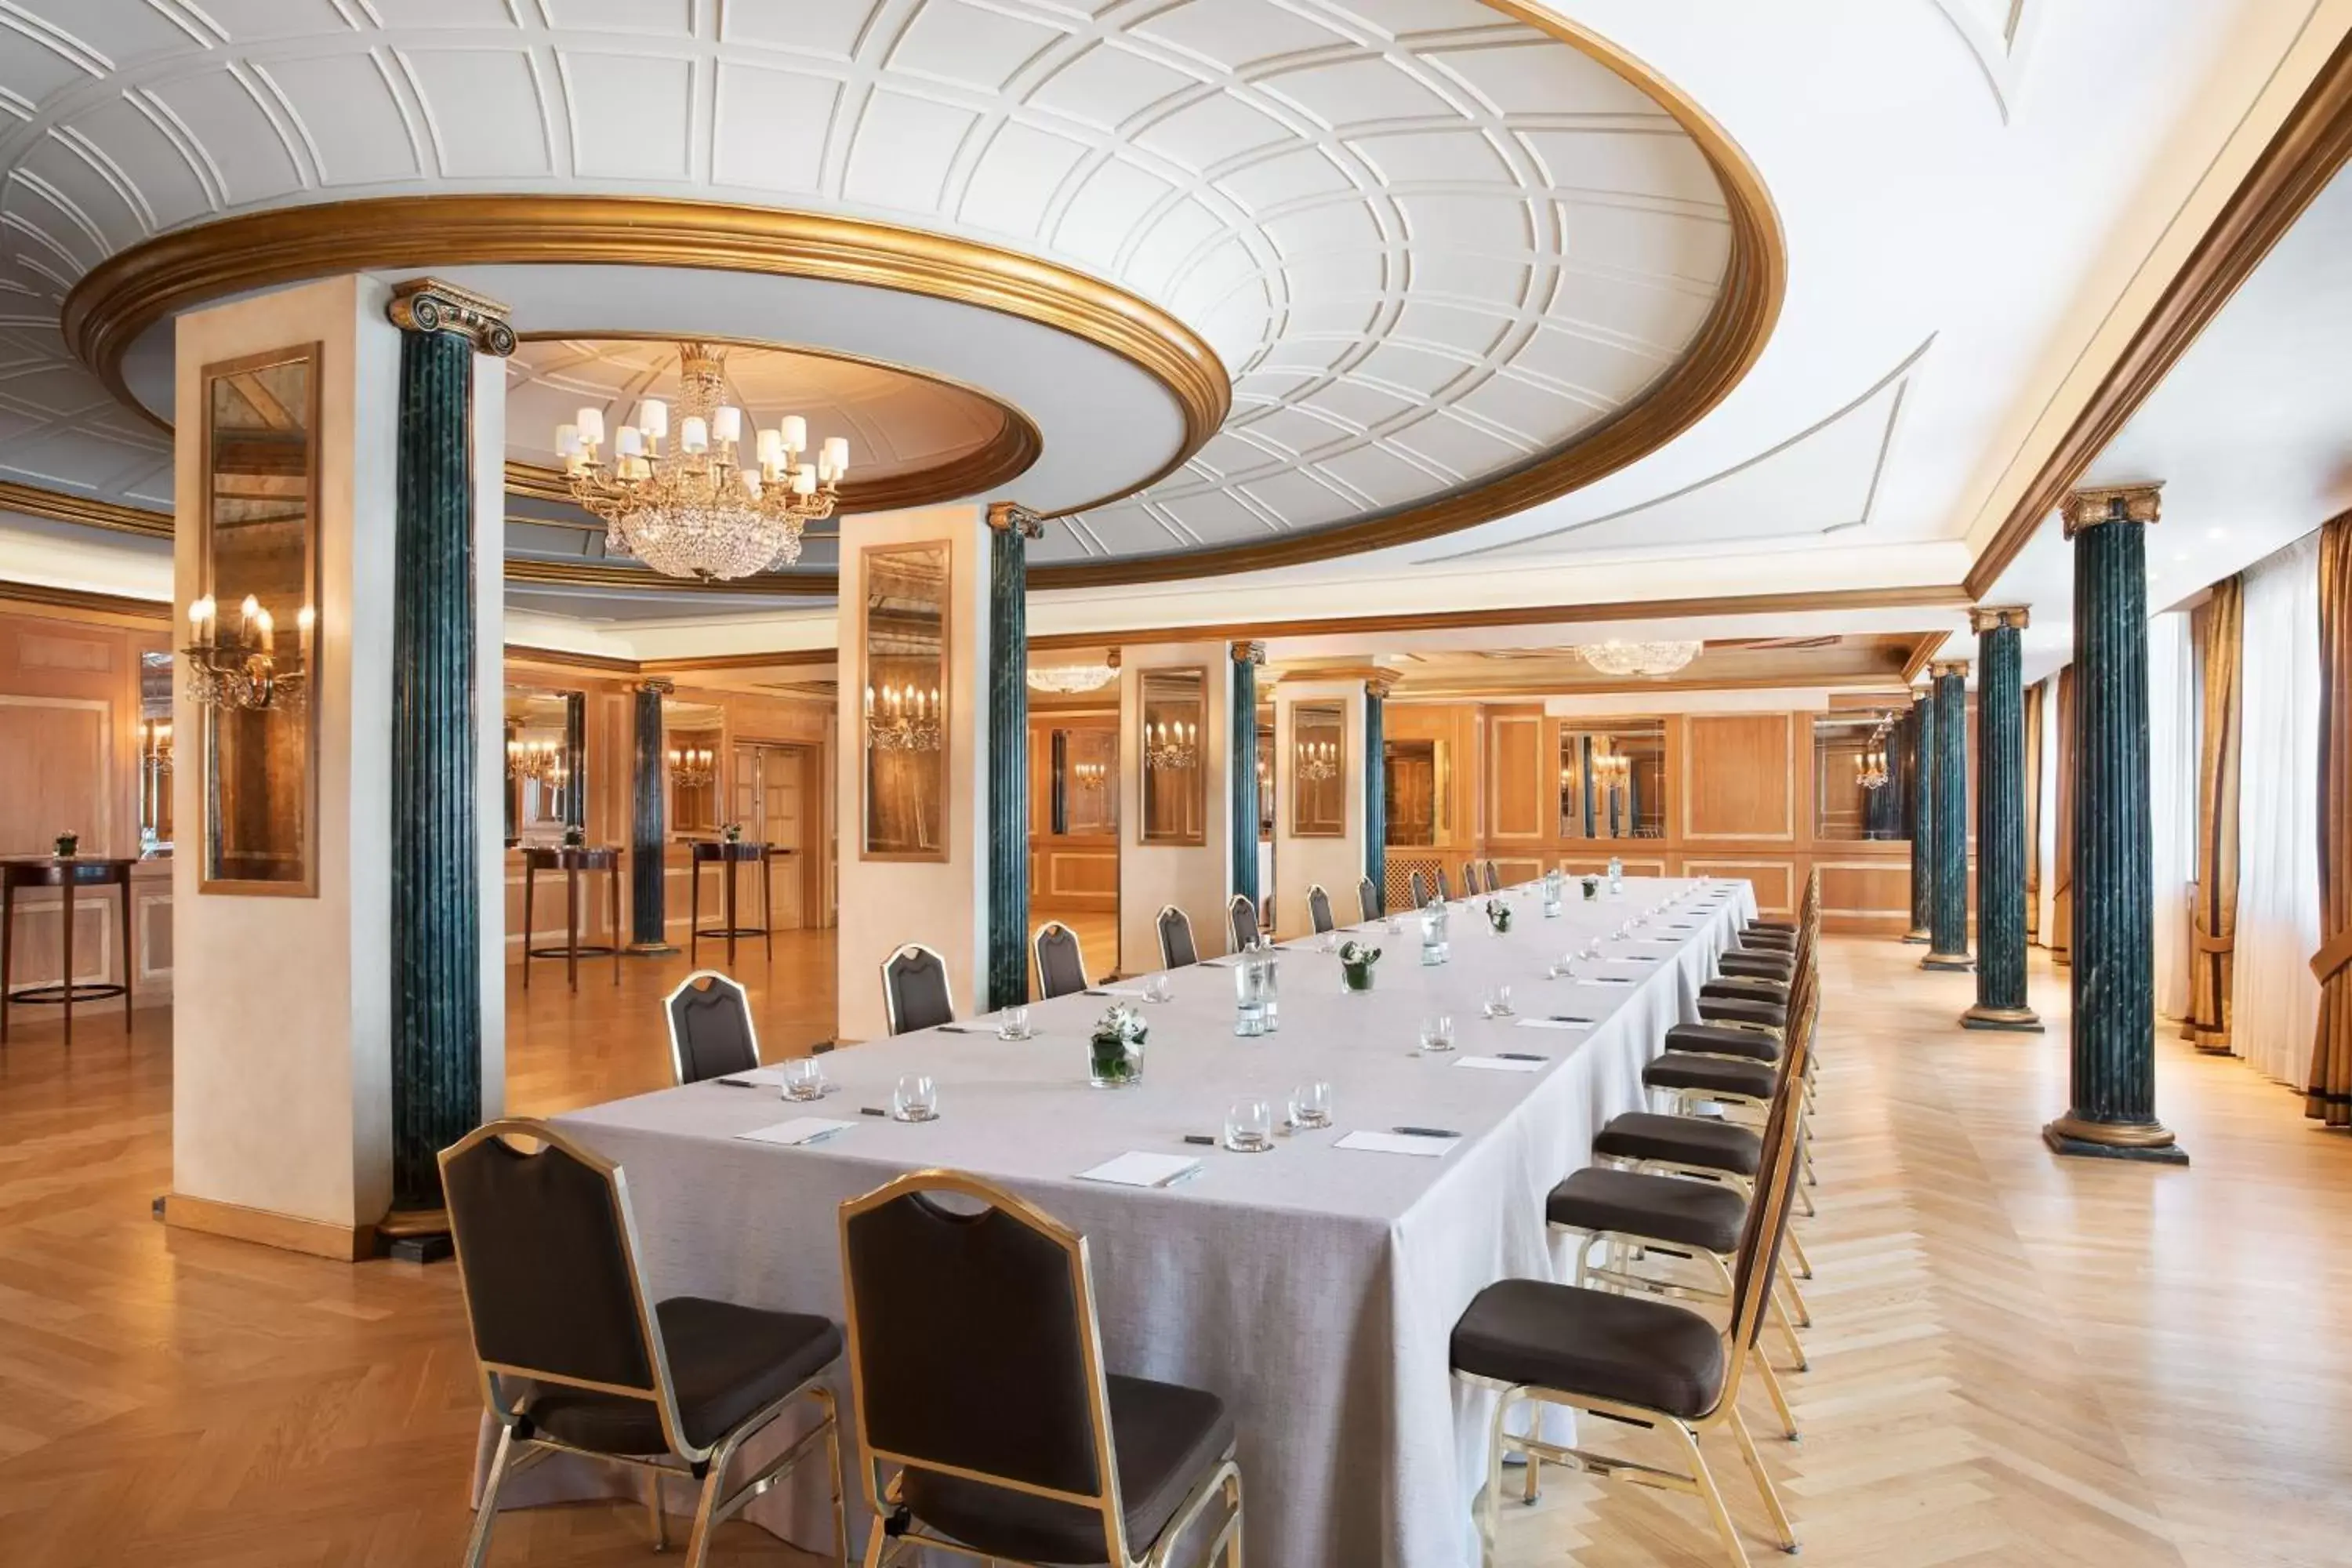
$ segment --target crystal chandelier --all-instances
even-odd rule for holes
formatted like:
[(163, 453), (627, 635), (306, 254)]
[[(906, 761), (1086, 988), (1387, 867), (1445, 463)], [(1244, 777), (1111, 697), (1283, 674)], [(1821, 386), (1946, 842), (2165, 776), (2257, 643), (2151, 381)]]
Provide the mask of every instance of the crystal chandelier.
[(1182, 771), (1193, 767), (1197, 761), (1198, 726), (1181, 721), (1152, 725), (1147, 732), (1146, 765), (1153, 772)]
[(743, 461), (744, 411), (724, 402), (724, 350), (709, 342), (680, 342), (679, 435), (669, 447), (669, 405), (656, 398), (640, 400), (637, 424), (616, 428), (608, 461), (602, 409), (583, 406), (573, 424), (558, 426), (556, 442), (575, 501), (608, 524), (607, 549), (634, 556), (661, 574), (709, 581), (736, 578), (797, 561), (805, 525), (832, 516), (849, 458), (845, 437), (827, 437), (811, 462), (804, 418), (787, 416), (776, 428), (757, 430), (750, 466)]
[(1608, 790), (1622, 786), (1630, 781), (1631, 760), (1622, 752), (1595, 752), (1591, 764), (1594, 780), (1601, 789)]
[(297, 615), (297, 647), (280, 651), (272, 615), (250, 594), (242, 600), (240, 628), (234, 641), (223, 642), (218, 636), (216, 603), (211, 594), (194, 601), (189, 609), (190, 642), (180, 652), (187, 668), (189, 697), (202, 706), (252, 710), (272, 708), (299, 709), (302, 700), (307, 655), (315, 623), (313, 608), (304, 605)]
[(559, 785), (565, 772), (559, 742), (552, 740), (529, 741), (510, 737), (507, 742), (506, 775), (513, 780), (533, 780)]
[(903, 687), (888, 683), (878, 689), (869, 685), (865, 693), (866, 726), (869, 746), (877, 751), (916, 752), (938, 752), (941, 742), (941, 700), (937, 688), (924, 691), (909, 682)]
[(715, 754), (711, 746), (672, 747), (668, 753), (670, 775), (675, 784), (690, 788), (705, 786), (714, 782)]
[(1099, 792), (1107, 783), (1107, 769), (1105, 764), (1097, 762), (1081, 762), (1074, 765), (1073, 775), (1076, 783), (1080, 789), (1088, 793)]
[(1309, 782), (1319, 783), (1335, 777), (1339, 771), (1337, 744), (1330, 742), (1307, 742), (1297, 745), (1298, 777)]
[(1892, 725), (1892, 714), (1884, 715), (1865, 743), (1865, 750), (1857, 760), (1857, 782), (1865, 790), (1877, 791), (1889, 782), (1888, 764), (1885, 740)]
[(1617, 676), (1657, 677), (1674, 674), (1685, 667), (1702, 651), (1704, 645), (1701, 641), (1667, 640), (1627, 642), (1612, 639), (1596, 645), (1578, 645), (1576, 650), (1596, 670)]
[(1034, 689), (1058, 694), (1076, 694), (1098, 689), (1118, 678), (1117, 668), (1108, 664), (1046, 667), (1029, 669), (1026, 683)]

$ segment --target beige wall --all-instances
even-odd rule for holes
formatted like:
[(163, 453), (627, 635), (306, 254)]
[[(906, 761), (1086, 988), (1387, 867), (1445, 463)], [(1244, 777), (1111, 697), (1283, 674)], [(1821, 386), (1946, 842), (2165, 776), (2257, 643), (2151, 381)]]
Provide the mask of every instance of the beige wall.
[[(1192, 924), (1195, 943), (1203, 957), (1226, 951), (1224, 905), (1231, 893), (1231, 797), (1227, 762), (1231, 738), (1233, 690), (1232, 664), (1226, 642), (1146, 645), (1120, 649), (1120, 836), (1118, 879), (1121, 973), (1146, 973), (1161, 967), (1156, 923), (1160, 910), (1171, 903), (1183, 910)], [(1204, 778), (1203, 843), (1198, 847), (1142, 844), (1142, 759), (1134, 740), (1141, 727), (1141, 675), (1146, 669), (1199, 667), (1205, 670), (1201, 765)]]
[[(1365, 870), (1365, 700), (1362, 681), (1282, 681), (1275, 690), (1275, 721), (1274, 931), (1280, 940), (1311, 932), (1306, 900), (1310, 887), (1320, 884), (1330, 897), (1335, 913), (1349, 919), (1356, 904), (1356, 885)], [(1342, 837), (1297, 837), (1293, 832), (1294, 710), (1299, 703), (1341, 705), (1345, 731), (1341, 773), (1346, 831)]]

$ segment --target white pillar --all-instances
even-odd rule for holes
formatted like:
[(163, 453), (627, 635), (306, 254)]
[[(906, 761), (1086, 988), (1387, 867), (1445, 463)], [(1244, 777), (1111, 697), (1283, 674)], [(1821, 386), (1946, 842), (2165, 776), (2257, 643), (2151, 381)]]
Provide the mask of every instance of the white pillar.
[[(1357, 885), (1366, 866), (1365, 758), (1365, 679), (1299, 679), (1285, 676), (1275, 690), (1274, 855), (1276, 881), (1275, 934), (1280, 941), (1311, 932), (1306, 898), (1311, 886), (1321, 885), (1329, 896), (1335, 914), (1351, 920)], [(1300, 837), (1293, 832), (1294, 773), (1298, 760), (1294, 735), (1295, 711), (1300, 704), (1339, 706), (1342, 711), (1343, 733), (1339, 779), (1343, 802), (1343, 835)]]
[[(1120, 712), (1119, 972), (1146, 973), (1161, 968), (1156, 921), (1160, 910), (1172, 904), (1183, 910), (1192, 923), (1197, 947), (1203, 958), (1227, 950), (1223, 910), (1232, 889), (1231, 843), (1234, 831), (1255, 832), (1255, 826), (1233, 823), (1229, 765), (1255, 766), (1255, 759), (1229, 759), (1233, 693), (1232, 667), (1227, 642), (1134, 645), (1119, 648)], [(1146, 670), (1197, 668), (1204, 672), (1199, 758), (1203, 787), (1203, 842), (1198, 846), (1143, 844), (1142, 679)]]

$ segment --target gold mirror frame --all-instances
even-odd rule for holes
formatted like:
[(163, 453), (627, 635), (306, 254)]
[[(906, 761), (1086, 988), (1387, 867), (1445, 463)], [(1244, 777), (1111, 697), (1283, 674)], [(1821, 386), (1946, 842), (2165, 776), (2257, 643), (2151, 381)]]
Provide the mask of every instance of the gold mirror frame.
[[(1146, 668), (1139, 672), (1137, 756), (1139, 780), (1139, 809), (1137, 814), (1138, 844), (1173, 847), (1206, 846), (1206, 752), (1209, 742), (1207, 718), (1208, 671), (1203, 665)], [(1191, 762), (1180, 764), (1165, 760), (1165, 747), (1191, 745)], [(1154, 826), (1172, 805), (1177, 821), (1174, 826)], [(1182, 729), (1164, 728), (1155, 731), (1155, 726), (1189, 726), (1189, 737)], [(1155, 747), (1162, 750), (1161, 759), (1155, 761)]]
[[(222, 782), (223, 709), (204, 706), (197, 761), (199, 894), (207, 895), (317, 898), (319, 891), (319, 793), (323, 627), (304, 637), (294, 619), (302, 605), (267, 607), (306, 645), (298, 705), (282, 698), (267, 710), (229, 710), (242, 723), (257, 713), (258, 725), (299, 724), (301, 732), (292, 744), (265, 752), (264, 768), (275, 768), (281, 758), (299, 761), (303, 775), (290, 791), (299, 815), (289, 846), (299, 859), (299, 876), (280, 879), (219, 875), (226, 849), (219, 816), (225, 796)], [(223, 379), (298, 363), (307, 366), (306, 442), (300, 582), (304, 603), (318, 616), (323, 609), (320, 552), (321, 438), (323, 342), (312, 342), (206, 364), (199, 372), (202, 467), (196, 536), (197, 596), (222, 597), (216, 570), (217, 438), (214, 387)], [(248, 588), (236, 587), (217, 620), (226, 622)]]
[[(859, 857), (867, 861), (945, 862), (950, 858), (949, 797), (952, 727), (950, 700), (954, 553), (950, 540), (867, 545), (861, 552), (858, 634), (865, 694), (844, 693), (844, 700), (861, 702)], [(892, 600), (907, 605), (909, 618), (926, 605), (936, 607), (936, 633), (904, 632), (892, 646), (878, 653), (875, 625), (878, 610), (887, 612)], [(930, 725), (937, 738), (929, 750), (877, 745), (877, 718)], [(877, 847), (877, 828), (895, 836), (903, 829), (915, 838), (911, 847)], [(921, 700), (911, 709), (902, 697), (895, 706), (888, 694), (893, 689), (921, 692)], [(877, 596), (877, 579), (906, 586), (908, 591)], [(936, 644), (929, 651), (901, 646), (925, 636)], [(892, 557), (910, 559), (916, 571), (892, 571)], [(926, 599), (913, 592), (926, 577), (933, 584)]]
[[(1343, 838), (1347, 836), (1349, 755), (1346, 742), (1347, 709), (1343, 701), (1295, 703), (1290, 710), (1290, 837)], [(1310, 763), (1330, 770), (1320, 777), (1308, 778), (1307, 769)]]

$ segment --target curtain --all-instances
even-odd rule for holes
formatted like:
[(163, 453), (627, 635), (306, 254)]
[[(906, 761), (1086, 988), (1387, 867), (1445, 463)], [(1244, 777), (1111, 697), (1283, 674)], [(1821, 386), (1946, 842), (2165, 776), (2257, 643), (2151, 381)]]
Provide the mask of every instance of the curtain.
[(2059, 679), (2055, 674), (2037, 683), (2035, 706), (2041, 741), (2034, 770), (2033, 788), (2037, 801), (2034, 855), (2041, 872), (2037, 896), (2036, 938), (2045, 948), (2056, 945), (2055, 894), (2061, 873), (2057, 856), (2058, 784), (2062, 742), (2058, 706)]
[(2149, 746), (2155, 1001), (2160, 1016), (2185, 1020), (2190, 1006), (2191, 910), (2189, 894), (2196, 860), (2198, 786), (2200, 769), (2198, 686), (2188, 614), (2174, 611), (2151, 617), (2148, 628)]
[(2054, 814), (2056, 826), (2053, 860), (2055, 873), (2049, 943), (2055, 963), (2070, 963), (2073, 904), (2074, 799), (2075, 678), (2071, 664), (2061, 668), (2056, 679), (2057, 747)]
[(2252, 1066), (2273, 1078), (2305, 1089), (2316, 1021), (2319, 989), (2307, 963), (2321, 945), (2318, 874), (2318, 805), (2320, 681), (2316, 536), (2274, 554), (2246, 574), (2243, 602), (2242, 752), (2239, 894), (2231, 1007), (2232, 1047)]
[(2036, 682), (2024, 692), (2025, 746), (2023, 784), (2026, 841), (2026, 933), (2029, 945), (2039, 942), (2043, 859), (2041, 839), (2042, 806), (2041, 775), (2042, 767), (2042, 711), (2043, 682)]
[(2319, 815), (2315, 820), (2318, 881), (2325, 944), (2308, 966), (2322, 992), (2307, 1076), (2306, 1114), (2334, 1126), (2352, 1125), (2352, 970), (2346, 966), (2352, 958), (2352, 834), (2346, 831), (2352, 811), (2352, 519), (2339, 518), (2322, 530), (2316, 552), (2319, 624)]
[(2191, 965), (2191, 1006), (2184, 1034), (2200, 1049), (2223, 1052), (2231, 1047), (2231, 996), (2239, 891), (2240, 734), (2242, 719), (2242, 660), (2244, 584), (2241, 574), (2217, 583), (2198, 616), (2202, 701)]

